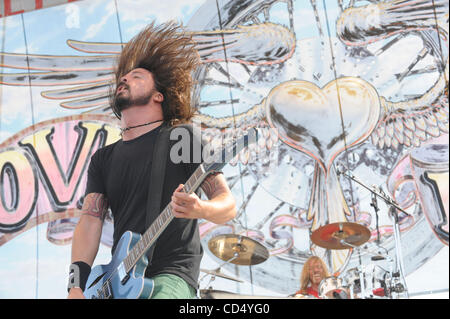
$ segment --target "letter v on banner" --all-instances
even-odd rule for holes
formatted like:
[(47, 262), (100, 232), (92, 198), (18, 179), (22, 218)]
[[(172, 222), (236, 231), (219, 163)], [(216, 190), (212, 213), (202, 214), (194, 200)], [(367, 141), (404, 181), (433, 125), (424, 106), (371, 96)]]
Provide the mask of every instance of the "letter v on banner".
[(32, 135), (25, 137), (19, 144), (29, 150), (33, 157), (38, 167), (43, 184), (56, 211), (65, 209), (73, 200), (83, 176), (87, 169), (91, 156), (96, 150), (95, 146), (99, 148), (112, 141), (108, 136), (111, 130), (105, 130), (103, 123), (87, 122), (78, 122), (75, 126), (71, 120), (70, 122), (57, 123), (51, 127), (44, 128), (36, 132)]

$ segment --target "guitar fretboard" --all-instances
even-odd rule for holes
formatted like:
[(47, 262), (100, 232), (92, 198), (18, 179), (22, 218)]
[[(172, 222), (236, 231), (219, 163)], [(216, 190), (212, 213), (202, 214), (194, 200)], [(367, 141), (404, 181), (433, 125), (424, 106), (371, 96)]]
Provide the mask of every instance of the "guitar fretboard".
[[(123, 262), (127, 273), (129, 272), (140, 259), (147, 252), (174, 217), (172, 213), (172, 208), (170, 202), (165, 208), (146, 231), (143, 235), (141, 239), (137, 242)], [(195, 171), (184, 185), (183, 189), (186, 193), (190, 194), (196, 191), (208, 174), (205, 171), (203, 165), (200, 165)]]

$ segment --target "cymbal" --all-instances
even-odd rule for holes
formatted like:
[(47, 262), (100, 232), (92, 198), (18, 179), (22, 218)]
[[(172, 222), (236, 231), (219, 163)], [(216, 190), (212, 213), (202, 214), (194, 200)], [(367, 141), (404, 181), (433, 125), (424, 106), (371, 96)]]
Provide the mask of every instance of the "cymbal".
[(234, 234), (223, 234), (215, 237), (209, 240), (208, 247), (213, 254), (224, 261), (239, 265), (255, 265), (266, 261), (269, 257), (269, 252), (262, 244), (248, 237)]
[(351, 245), (355, 246), (359, 246), (368, 241), (371, 236), (370, 230), (366, 227), (357, 223), (347, 222), (339, 222), (337, 223), (327, 224), (315, 230), (311, 235), (311, 239), (314, 244), (327, 249), (348, 249), (352, 247), (342, 242), (342, 240)]
[(244, 283), (243, 282), (243, 281), (239, 279), (233, 277), (225, 274), (223, 273), (219, 270), (214, 270), (200, 269), (200, 271), (214, 276), (220, 277), (231, 280), (238, 282)]

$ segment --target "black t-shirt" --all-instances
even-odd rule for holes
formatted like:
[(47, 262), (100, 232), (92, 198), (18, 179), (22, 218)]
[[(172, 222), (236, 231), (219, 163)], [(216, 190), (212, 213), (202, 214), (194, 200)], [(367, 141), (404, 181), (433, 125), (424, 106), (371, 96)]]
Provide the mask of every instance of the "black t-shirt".
[[(88, 172), (86, 194), (93, 193), (101, 193), (106, 195), (114, 218), (113, 253), (122, 234), (129, 230), (136, 233), (143, 234), (146, 230), (147, 197), (151, 172), (151, 165), (154, 146), (161, 126), (130, 141), (119, 140), (115, 143), (99, 149), (92, 157)], [(197, 284), (200, 264), (203, 253), (196, 219), (174, 218), (156, 241), (153, 254), (145, 273), (146, 277), (151, 277), (163, 273), (177, 274), (193, 287), (198, 288)], [(184, 184), (200, 164), (197, 155), (197, 163), (193, 162), (193, 152), (191, 151), (189, 163), (173, 163), (169, 154), (168, 156), (161, 205), (161, 211), (170, 203), (172, 194), (179, 184)], [(192, 126), (189, 132), (191, 150), (195, 149), (193, 143)], [(169, 148), (180, 141), (182, 137), (180, 135), (178, 140), (170, 141)]]

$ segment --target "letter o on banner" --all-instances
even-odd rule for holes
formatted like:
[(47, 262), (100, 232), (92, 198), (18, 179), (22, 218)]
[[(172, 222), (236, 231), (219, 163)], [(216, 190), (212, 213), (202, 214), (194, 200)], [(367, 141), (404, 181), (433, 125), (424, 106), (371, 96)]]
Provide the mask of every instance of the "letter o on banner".
[(37, 177), (28, 157), (21, 149), (11, 149), (0, 153), (0, 231), (10, 233), (18, 230), (24, 226), (30, 217), (34, 209), (37, 196)]

